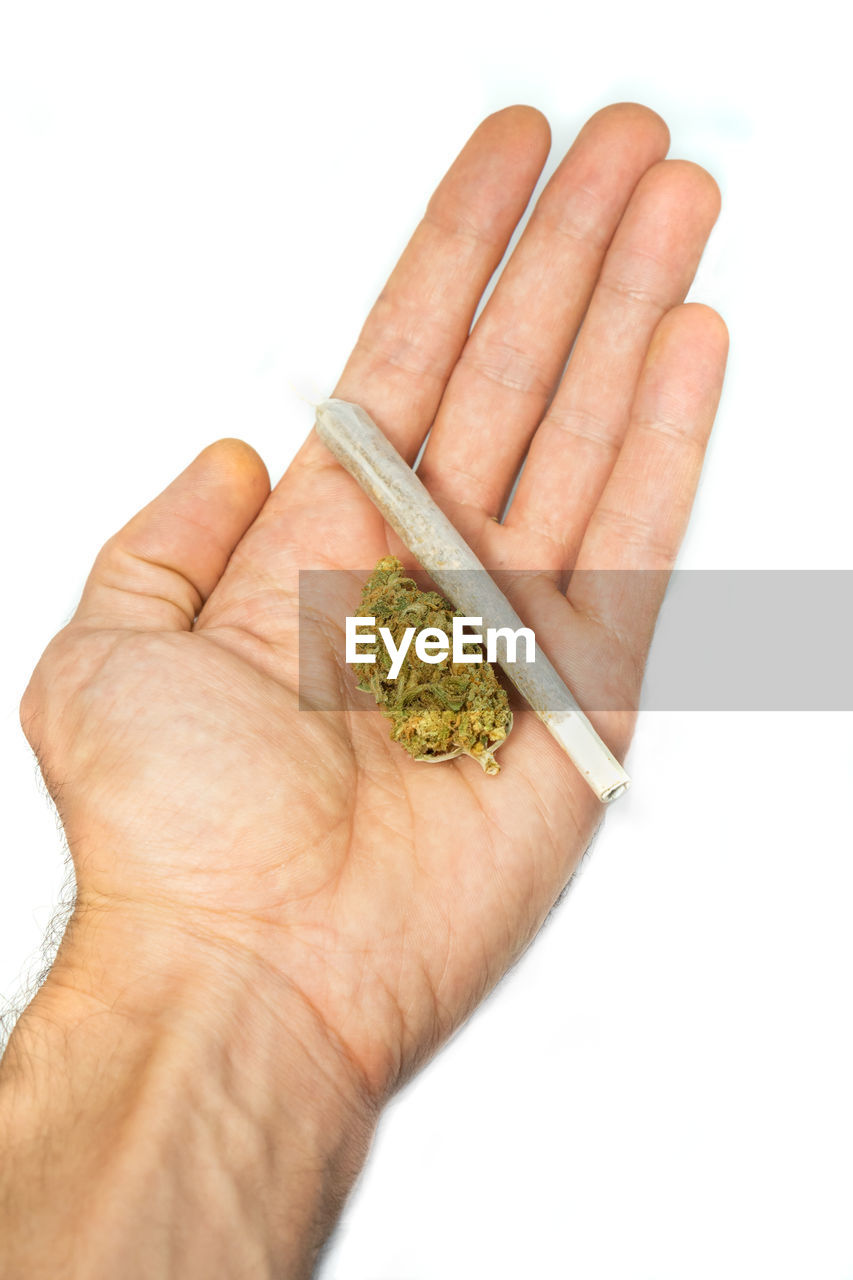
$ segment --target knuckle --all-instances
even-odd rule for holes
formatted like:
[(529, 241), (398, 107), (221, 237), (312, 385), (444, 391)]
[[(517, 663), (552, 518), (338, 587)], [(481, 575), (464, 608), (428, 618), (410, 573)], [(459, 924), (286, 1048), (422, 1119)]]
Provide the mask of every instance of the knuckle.
[(515, 391), (522, 394), (546, 398), (552, 389), (552, 381), (542, 366), (542, 361), (538, 354), (504, 339), (483, 340), (474, 343), (462, 354), (459, 363), (478, 376), (504, 390)]

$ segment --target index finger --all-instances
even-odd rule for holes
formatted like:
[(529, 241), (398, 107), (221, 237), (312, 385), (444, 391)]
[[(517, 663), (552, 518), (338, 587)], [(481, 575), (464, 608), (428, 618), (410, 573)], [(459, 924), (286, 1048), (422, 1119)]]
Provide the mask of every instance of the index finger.
[[(551, 133), (546, 118), (535, 108), (516, 104), (488, 116), (473, 133), (435, 191), (420, 222), (367, 319), (333, 395), (362, 404), (409, 463), (413, 461), (432, 422), (450, 374), (467, 337), (481, 295), (502, 258), (513, 231), (525, 209), (548, 154)], [(330, 457), (313, 430), (297, 455), (298, 463), (326, 462)]]

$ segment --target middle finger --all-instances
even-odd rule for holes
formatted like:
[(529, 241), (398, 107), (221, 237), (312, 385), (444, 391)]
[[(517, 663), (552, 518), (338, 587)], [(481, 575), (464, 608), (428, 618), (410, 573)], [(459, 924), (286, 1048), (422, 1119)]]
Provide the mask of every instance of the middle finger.
[(642, 173), (666, 154), (669, 132), (659, 115), (641, 105), (626, 103), (605, 108), (588, 121), (545, 189), (493, 293), (465, 345), (444, 394), (419, 469), (421, 478), (464, 534), (475, 540), (483, 520), (499, 516), (506, 496), (567, 359), (607, 248)]

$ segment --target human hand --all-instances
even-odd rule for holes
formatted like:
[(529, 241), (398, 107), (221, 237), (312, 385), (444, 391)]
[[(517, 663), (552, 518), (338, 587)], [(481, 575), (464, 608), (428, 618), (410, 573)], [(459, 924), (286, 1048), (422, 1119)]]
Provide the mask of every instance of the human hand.
[[(322, 1054), (341, 1059), (364, 1095), (380, 1103), (450, 1034), (527, 945), (567, 881), (601, 817), (601, 807), (539, 722), (524, 714), (500, 754), (502, 774), (488, 778), (467, 758), (427, 768), (389, 741), (387, 722), (377, 714), (298, 710), (298, 570), (307, 568), (364, 569), (401, 547), (369, 502), (312, 433), (273, 492), (255, 452), (234, 440), (213, 445), (101, 550), (73, 619), (46, 649), (22, 702), (22, 721), (60, 811), (78, 876), (78, 909), (63, 952), (69, 981), (89, 983), (82, 960), (92, 937), (121, 933), (128, 963), (94, 994), (119, 1000), (138, 964), (188, 962), (197, 951), (252, 964), (259, 998), (304, 1005)], [(472, 316), (538, 177), (550, 140), (543, 116), (524, 106), (497, 112), (480, 126), (450, 169), (370, 316), (333, 395), (362, 403), (410, 462), (433, 427), (418, 473), (489, 568), (540, 569), (525, 618), (583, 705), (595, 708), (605, 687), (634, 705), (663, 584), (639, 574), (636, 589), (607, 592), (606, 578), (580, 574), (562, 593), (570, 569), (670, 569), (685, 527), (722, 381), (727, 335), (715, 312), (680, 305), (719, 207), (714, 180), (693, 164), (663, 160), (669, 139), (661, 119), (642, 107), (620, 104), (593, 116), (550, 181), (469, 338)], [(310, 658), (320, 680), (342, 680), (341, 619), (329, 619), (327, 645)], [(621, 758), (631, 737), (632, 715), (597, 717), (603, 736)], [(498, 522), (524, 454), (527, 463), (507, 518)], [(144, 940), (144, 955), (134, 956), (130, 937)]]
[[(60, 1257), (79, 1275), (308, 1274), (359, 1167), (380, 1105), (461, 1021), (528, 943), (564, 885), (600, 819), (601, 807), (533, 714), (520, 715), (493, 779), (468, 758), (426, 767), (391, 743), (378, 713), (299, 710), (299, 699), (332, 685), (355, 707), (352, 672), (342, 670), (341, 617), (320, 616), (303, 688), (297, 691), (298, 571), (307, 567), (361, 571), (398, 546), (373, 508), (312, 433), (273, 494), (258, 456), (236, 440), (211, 445), (171, 486), (104, 546), (72, 620), (46, 649), (22, 701), (21, 718), (65, 827), (79, 886), (75, 912), (48, 980), (15, 1029), (0, 1075), (0, 1123), (9, 1157), (0, 1213), (9, 1274), (54, 1274)], [(432, 425), (419, 473), (489, 569), (521, 569), (522, 614), (616, 753), (625, 754), (653, 620), (688, 514), (721, 383), (726, 341), (722, 322), (704, 307), (679, 307), (719, 204), (713, 180), (693, 165), (660, 162), (668, 143), (664, 124), (644, 108), (620, 105), (590, 120), (546, 190), (470, 337), (471, 318), (546, 158), (548, 128), (538, 111), (515, 107), (486, 119), (450, 170), (370, 317), (334, 394), (363, 404), (410, 461)], [(508, 517), (497, 522), (524, 453), (527, 461)], [(576, 573), (588, 569), (661, 569), (631, 577)]]

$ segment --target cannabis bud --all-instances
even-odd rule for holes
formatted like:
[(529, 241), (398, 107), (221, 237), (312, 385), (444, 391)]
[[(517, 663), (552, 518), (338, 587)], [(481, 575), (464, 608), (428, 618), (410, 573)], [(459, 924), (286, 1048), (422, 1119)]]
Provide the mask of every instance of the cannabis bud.
[(509, 734), (513, 722), (507, 696), (491, 665), (483, 660), (481, 645), (465, 638), (462, 648), (466, 655), (480, 655), (480, 662), (454, 662), (452, 649), (437, 660), (437, 640), (430, 640), (432, 662), (423, 661), (412, 642), (412, 631), (437, 630), (448, 638), (453, 631), (453, 618), (461, 616), (439, 593), (421, 591), (396, 557), (383, 557), (363, 588), (357, 616), (374, 618), (377, 635), (386, 627), (398, 656), (393, 663), (388, 644), (366, 638), (359, 640), (361, 656), (372, 653), (375, 661), (354, 664), (360, 691), (372, 692), (382, 712), (392, 723), (390, 736), (417, 760), (435, 762), (466, 754), (478, 760), (487, 774), (500, 772), (493, 753)]

